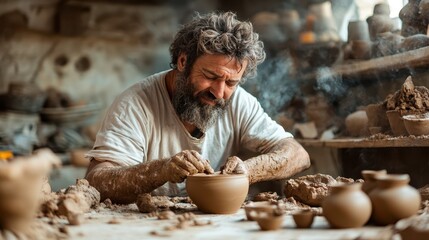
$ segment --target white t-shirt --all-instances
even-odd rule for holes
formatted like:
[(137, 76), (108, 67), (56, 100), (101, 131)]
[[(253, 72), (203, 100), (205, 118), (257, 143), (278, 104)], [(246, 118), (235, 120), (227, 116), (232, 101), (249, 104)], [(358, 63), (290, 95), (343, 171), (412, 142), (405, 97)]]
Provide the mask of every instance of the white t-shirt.
[[(106, 113), (105, 118), (97, 135), (93, 149), (87, 153), (86, 157), (92, 157), (100, 161), (107, 160), (126, 166), (133, 165), (149, 161), (169, 158), (183, 150), (195, 150), (208, 160), (215, 171), (219, 170), (229, 156), (241, 156), (243, 160), (257, 153), (263, 153), (275, 145), (277, 141), (292, 136), (266, 114), (256, 99), (242, 88), (238, 86), (231, 98), (231, 103), (222, 117), (215, 122), (204, 134), (201, 138), (195, 138), (187, 131), (177, 115), (167, 92), (165, 77), (168, 71), (164, 71), (148, 77), (142, 81), (133, 85), (116, 98)], [(167, 183), (153, 192), (158, 195), (182, 195), (184, 191), (184, 184)]]

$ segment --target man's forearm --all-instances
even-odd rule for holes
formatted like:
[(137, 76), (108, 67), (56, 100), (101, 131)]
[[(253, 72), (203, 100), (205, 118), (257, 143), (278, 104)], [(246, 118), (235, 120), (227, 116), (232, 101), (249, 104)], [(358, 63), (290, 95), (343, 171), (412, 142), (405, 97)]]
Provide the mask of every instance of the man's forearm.
[(109, 162), (98, 162), (92, 159), (91, 164), (96, 166), (90, 166), (89, 170), (86, 177), (90, 184), (100, 192), (102, 200), (107, 198), (111, 199), (113, 203), (121, 203), (125, 204), (134, 202), (139, 194), (148, 193), (161, 186), (167, 181), (167, 177), (161, 172), (164, 166), (166, 161), (162, 160), (150, 161), (150, 162), (128, 167), (116, 166)]
[(306, 169), (310, 166), (309, 154), (303, 149), (303, 147), (292, 138), (284, 139), (268, 153), (264, 154), (248, 159), (244, 163), (248, 171), (249, 177), (249, 181), (251, 184), (256, 182), (288, 178), (293, 175)]

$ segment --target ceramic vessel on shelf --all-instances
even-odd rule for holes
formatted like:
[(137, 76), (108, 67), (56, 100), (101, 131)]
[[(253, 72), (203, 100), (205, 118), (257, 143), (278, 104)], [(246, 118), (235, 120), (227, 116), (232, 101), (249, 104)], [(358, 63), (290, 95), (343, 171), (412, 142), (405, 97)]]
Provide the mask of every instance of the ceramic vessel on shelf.
[(186, 189), (188, 194), (191, 199), (197, 206), (199, 210), (206, 213), (225, 214), (231, 214), (237, 212), (243, 203), (247, 195), (249, 187), (249, 182), (247, 176), (243, 174), (224, 174), (217, 173), (213, 174), (196, 174), (187, 177), (186, 184)]
[(423, 135), (429, 135), (429, 113), (425, 113), (423, 114), (416, 114), (406, 115), (402, 117), (406, 129), (409, 134), (412, 135), (418, 136)]
[(371, 215), (371, 203), (369, 198), (361, 189), (362, 183), (339, 183), (341, 184), (332, 185), (330, 194), (325, 198), (322, 204), (323, 213), (332, 228), (354, 228), (363, 226), (369, 219)]
[(393, 224), (401, 219), (413, 216), (419, 210), (421, 202), (421, 197), (418, 191), (414, 188), (408, 185), (410, 179), (408, 174), (386, 174), (388, 175), (375, 176), (377, 186), (370, 192), (369, 196), (371, 200), (373, 208), (373, 218), (376, 224), (383, 225)]
[(387, 172), (384, 168), (383, 170), (363, 170), (361, 173), (364, 180), (364, 183), (362, 183), (362, 190), (367, 194), (369, 194), (376, 186), (376, 176), (385, 175), (387, 174)]
[(252, 202), (245, 205), (244, 207), (247, 220), (251, 221), (255, 221), (256, 220), (255, 218), (258, 212), (259, 211), (264, 210), (272, 213), (277, 207), (277, 205), (268, 201), (262, 201), (258, 202)]
[(387, 112), (386, 110), (387, 117), (392, 131), (394, 136), (408, 136), (408, 133), (405, 127), (404, 121), (403, 120), (401, 116), (401, 112), (397, 110), (388, 110)]
[(292, 215), (297, 228), (310, 228), (313, 222), (315, 214), (314, 213), (311, 209), (304, 209), (294, 212)]

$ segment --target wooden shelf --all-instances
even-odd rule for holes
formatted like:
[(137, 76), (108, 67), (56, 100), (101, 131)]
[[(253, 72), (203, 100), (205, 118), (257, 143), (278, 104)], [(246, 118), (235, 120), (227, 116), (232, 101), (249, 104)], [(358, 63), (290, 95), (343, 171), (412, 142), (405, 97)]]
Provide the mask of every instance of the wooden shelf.
[(404, 70), (420, 68), (429, 65), (429, 47), (424, 47), (418, 49), (393, 55), (363, 61), (340, 64), (329, 67), (324, 67), (321, 72), (321, 69), (304, 74), (298, 77), (303, 80), (313, 80), (319, 78), (319, 77), (328, 78), (342, 77), (342, 79), (356, 77), (363, 78), (377, 75), (383, 72), (397, 72), (401, 70)]
[(382, 139), (360, 138), (339, 139), (325, 140), (303, 139), (296, 139), (303, 147), (318, 147), (341, 148), (377, 148), (400, 147), (429, 147), (429, 138), (417, 137), (394, 137), (390, 138)]

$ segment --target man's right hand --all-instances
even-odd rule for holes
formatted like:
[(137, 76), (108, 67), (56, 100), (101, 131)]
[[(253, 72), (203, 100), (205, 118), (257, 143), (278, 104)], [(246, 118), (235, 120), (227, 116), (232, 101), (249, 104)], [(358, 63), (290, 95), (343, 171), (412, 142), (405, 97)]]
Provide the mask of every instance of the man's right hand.
[(168, 181), (175, 183), (182, 182), (186, 179), (187, 176), (192, 175), (198, 173), (211, 173), (209, 174), (215, 173), (213, 169), (210, 165), (208, 160), (203, 159), (201, 155), (197, 151), (191, 150), (185, 150), (175, 155), (168, 160), (164, 166), (163, 171), (164, 175)]

